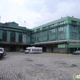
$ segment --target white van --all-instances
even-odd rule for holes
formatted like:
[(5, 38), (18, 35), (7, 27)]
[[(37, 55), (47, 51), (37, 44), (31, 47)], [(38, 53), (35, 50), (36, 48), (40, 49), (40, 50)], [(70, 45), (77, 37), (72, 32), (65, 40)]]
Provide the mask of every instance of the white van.
[(35, 54), (39, 53), (42, 53), (42, 47), (27, 47), (25, 51), (25, 55), (27, 53), (37, 53)]

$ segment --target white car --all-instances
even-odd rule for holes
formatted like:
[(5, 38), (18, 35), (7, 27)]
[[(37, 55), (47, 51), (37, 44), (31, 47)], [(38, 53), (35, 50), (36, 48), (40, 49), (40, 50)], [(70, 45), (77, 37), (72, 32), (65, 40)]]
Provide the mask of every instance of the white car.
[(0, 58), (4, 58), (2, 57), (6, 56), (6, 51), (5, 53), (4, 48), (0, 48)]
[(29, 53), (29, 51), (27, 50), (25, 50), (25, 54)]

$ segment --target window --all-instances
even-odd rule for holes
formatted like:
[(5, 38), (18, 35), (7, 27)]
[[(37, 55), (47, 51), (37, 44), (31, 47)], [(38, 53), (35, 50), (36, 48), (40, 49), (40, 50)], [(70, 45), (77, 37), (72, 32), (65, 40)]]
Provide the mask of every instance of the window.
[(23, 34), (22, 39), (24, 44), (25, 42), (26, 44), (26, 38), (27, 38), (26, 34)]
[(49, 39), (50, 37), (50, 40), (54, 40), (55, 38), (55, 34), (51, 35), (50, 35)]
[(36, 37), (33, 36), (32, 38), (32, 42), (33, 44), (36, 40)]
[(65, 23), (64, 21), (60, 22), (57, 24), (61, 25)]
[(47, 36), (45, 34), (42, 39), (44, 40), (42, 41), (46, 41), (47, 40)]
[(59, 39), (65, 39), (65, 33), (63, 32), (59, 32), (58, 35)]
[(64, 29), (64, 27), (60, 27), (59, 26), (58, 31), (63, 31)]
[(61, 39), (64, 39), (65, 36), (64, 33), (61, 33), (60, 36)]
[(0, 51), (3, 51), (3, 49), (0, 49)]
[(77, 33), (76, 32), (72, 32), (72, 39), (76, 39), (77, 37)]
[(72, 30), (74, 31), (77, 30), (77, 26), (72, 26)]
[(22, 42), (22, 35), (23, 34), (19, 33), (19, 42)]
[(54, 27), (54, 24), (53, 24), (49, 26), (51, 27), (50, 28)]
[(35, 31), (40, 31), (40, 28), (39, 28)]
[(10, 36), (10, 40), (11, 42), (15, 42), (15, 32), (11, 32)]
[(32, 51), (35, 51), (33, 48)]
[(7, 32), (5, 31), (3, 31), (2, 35), (2, 39), (3, 41), (7, 41)]
[(40, 37), (37, 37), (37, 41), (40, 42)]
[(71, 24), (77, 24), (77, 21), (73, 21), (74, 20), (70, 21), (73, 23)]
[(54, 33), (55, 31), (55, 29), (51, 29), (50, 32), (50, 33)]
[(49, 28), (50, 27), (46, 26), (41, 29), (45, 30)]

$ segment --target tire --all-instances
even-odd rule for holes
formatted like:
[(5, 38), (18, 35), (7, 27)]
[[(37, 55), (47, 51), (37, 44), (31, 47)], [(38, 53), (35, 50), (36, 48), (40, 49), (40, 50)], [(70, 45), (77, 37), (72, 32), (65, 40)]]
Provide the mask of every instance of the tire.
[(0, 58), (3, 58), (4, 57), (3, 53)]

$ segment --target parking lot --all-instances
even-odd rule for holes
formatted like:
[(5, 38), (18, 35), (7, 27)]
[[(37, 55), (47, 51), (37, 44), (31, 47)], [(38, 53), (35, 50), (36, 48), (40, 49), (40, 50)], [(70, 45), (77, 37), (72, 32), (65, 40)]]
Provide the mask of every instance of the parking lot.
[(63, 54), (50, 53), (36, 54), (26, 54), (19, 52), (21, 53), (17, 52), (19, 53), (15, 52), (10, 52), (12, 53), (7, 53), (7, 56), (0, 60), (0, 80), (73, 80), (73, 74), (80, 74), (80, 55)]

